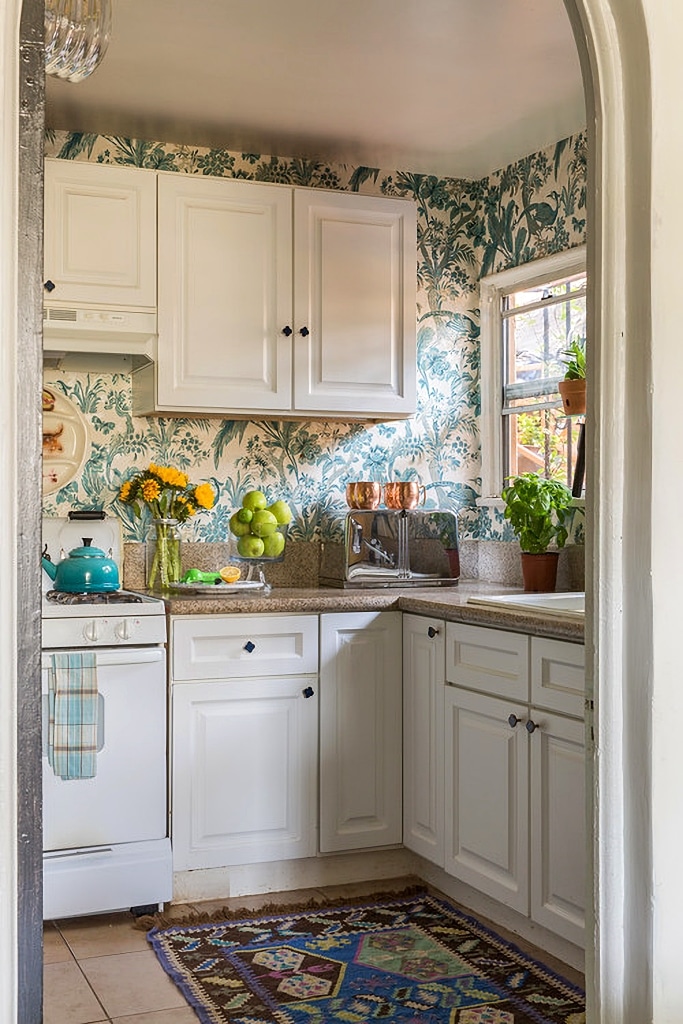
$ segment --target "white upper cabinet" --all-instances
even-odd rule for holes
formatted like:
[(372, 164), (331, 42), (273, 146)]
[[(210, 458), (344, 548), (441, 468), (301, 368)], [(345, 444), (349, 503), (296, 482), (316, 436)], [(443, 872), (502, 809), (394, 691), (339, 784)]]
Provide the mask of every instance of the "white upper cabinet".
[(47, 159), (45, 163), (44, 274), (46, 301), (65, 305), (81, 304), (151, 310), (156, 309), (156, 172), (143, 169), (64, 160)]
[(291, 330), (291, 254), (292, 238), (290, 189), (239, 180), (200, 178), (175, 173), (159, 174), (159, 327), (156, 410), (190, 410), (216, 412), (251, 409), (286, 410), (291, 409), (291, 339), (282, 329)]
[(404, 416), (415, 412), (416, 236), (415, 205), (406, 201), (297, 188), (294, 193), (295, 366), (294, 405), (298, 410), (364, 413), (371, 417), (378, 414)]
[(416, 212), (410, 201), (225, 179), (159, 173), (159, 332), (156, 380), (151, 366), (134, 375), (134, 405), (137, 413), (170, 412), (248, 416), (331, 416), (339, 418), (388, 418), (412, 415), (416, 402)]

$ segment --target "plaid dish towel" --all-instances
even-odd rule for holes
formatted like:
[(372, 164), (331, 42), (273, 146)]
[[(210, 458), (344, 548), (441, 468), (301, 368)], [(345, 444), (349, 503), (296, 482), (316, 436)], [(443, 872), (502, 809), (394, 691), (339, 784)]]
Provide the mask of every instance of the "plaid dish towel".
[(96, 775), (96, 762), (98, 719), (98, 700), (96, 656), (93, 651), (52, 654), (48, 671), (48, 737), (47, 748), (48, 762), (56, 775), (65, 780), (92, 778)]

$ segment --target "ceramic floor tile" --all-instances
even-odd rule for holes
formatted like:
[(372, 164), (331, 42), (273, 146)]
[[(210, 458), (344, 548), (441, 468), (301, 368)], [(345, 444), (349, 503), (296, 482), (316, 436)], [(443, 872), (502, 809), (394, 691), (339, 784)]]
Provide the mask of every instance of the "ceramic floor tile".
[(52, 923), (48, 923), (44, 926), (43, 935), (43, 960), (44, 964), (63, 962), (69, 961), (73, 959), (71, 951), (58, 930)]
[(150, 949), (143, 931), (135, 928), (133, 915), (127, 913), (96, 915), (79, 919), (68, 919), (57, 922), (58, 929), (77, 960), (105, 955), (138, 951)]
[(148, 1013), (129, 1015), (122, 1017), (117, 1017), (112, 1019), (112, 1024), (197, 1024), (198, 1019), (195, 1012), (188, 1006), (176, 1009), (155, 1011)]
[(387, 893), (400, 892), (413, 885), (422, 884), (416, 877), (408, 876), (404, 876), (396, 878), (326, 886), (321, 892), (324, 897), (331, 900), (338, 899), (369, 896), (378, 893)]
[(94, 957), (80, 961), (79, 965), (102, 1004), (110, 1017), (133, 1015), (187, 1006), (183, 996), (162, 969), (153, 951), (149, 948), (144, 951)]
[(199, 914), (210, 914), (226, 907), (231, 910), (238, 910), (243, 908), (249, 911), (257, 912), (262, 908), (269, 905), (284, 906), (296, 905), (306, 903), (312, 899), (322, 902), (324, 898), (323, 893), (317, 889), (305, 889), (252, 895), (248, 896), (238, 896), (226, 899), (193, 903), (193, 909)]
[(43, 1024), (92, 1024), (109, 1020), (107, 1015), (76, 963), (72, 962), (48, 964), (44, 967), (44, 1001)]

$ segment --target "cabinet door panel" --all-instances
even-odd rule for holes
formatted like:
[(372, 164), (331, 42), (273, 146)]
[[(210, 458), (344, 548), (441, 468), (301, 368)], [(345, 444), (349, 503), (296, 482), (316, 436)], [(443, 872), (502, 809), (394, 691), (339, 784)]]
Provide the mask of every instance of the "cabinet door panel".
[(159, 343), (157, 393), (159, 407), (224, 411), (232, 409), (288, 409), (291, 405), (291, 340), (281, 333), (291, 322), (291, 190), (271, 186), (223, 179), (198, 179), (183, 175), (159, 175)]
[(156, 305), (156, 176), (154, 172), (141, 169), (63, 160), (46, 160), (45, 165), (45, 274), (56, 286), (50, 295), (50, 301), (60, 303), (84, 303), (153, 309)]
[(320, 848), (322, 852), (367, 848), (401, 843), (402, 834), (401, 787), (401, 704), (402, 700), (401, 647), (401, 613), (379, 613), (350, 613), (321, 616), (320, 705), (321, 709), (320, 820)]
[(448, 622), (447, 627), (446, 666), (446, 678), (449, 683), (521, 701), (529, 701), (528, 667), (529, 663), (529, 640), (527, 636), (495, 629)]
[(584, 925), (586, 898), (585, 763), (584, 723), (533, 709), (532, 717), (538, 727), (530, 737), (531, 781), (531, 916), (536, 921), (580, 946), (584, 945)]
[(585, 653), (584, 646), (545, 638), (531, 637), (531, 701), (535, 705), (579, 717), (584, 715), (585, 683)]
[[(528, 913), (528, 784), (527, 735), (522, 724), (526, 717), (525, 706), (446, 686), (446, 834), (445, 869), (456, 877), (522, 913)], [(512, 729), (507, 719), (512, 714), (523, 720)]]
[(444, 754), (444, 672), (445, 622), (420, 616), (403, 615), (404, 727), (404, 840), (405, 846), (443, 868), (444, 858), (444, 793), (445, 777)]
[[(175, 871), (312, 856), (315, 852), (315, 794), (317, 723), (316, 676), (281, 679), (274, 678), (204, 683), (194, 682), (173, 684), (172, 844)], [(302, 690), (311, 686), (314, 695), (306, 699)]]
[(295, 330), (308, 329), (308, 336), (295, 335), (295, 405), (296, 409), (395, 415), (407, 415), (415, 411), (415, 207), (404, 201), (303, 189), (295, 190)]

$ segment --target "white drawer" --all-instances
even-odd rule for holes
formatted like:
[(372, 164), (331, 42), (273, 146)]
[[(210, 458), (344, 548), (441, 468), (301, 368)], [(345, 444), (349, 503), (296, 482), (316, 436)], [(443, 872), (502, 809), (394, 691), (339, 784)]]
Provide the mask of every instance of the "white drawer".
[(535, 705), (579, 717), (584, 717), (585, 680), (585, 650), (583, 645), (536, 637), (531, 637), (531, 701)]
[(173, 680), (200, 680), (309, 674), (318, 672), (318, 617), (314, 615), (263, 615), (253, 616), (240, 614), (232, 616), (199, 616), (171, 617), (171, 676)]
[(448, 622), (446, 626), (446, 679), (448, 683), (521, 701), (529, 701), (529, 673), (528, 636), (484, 627)]

